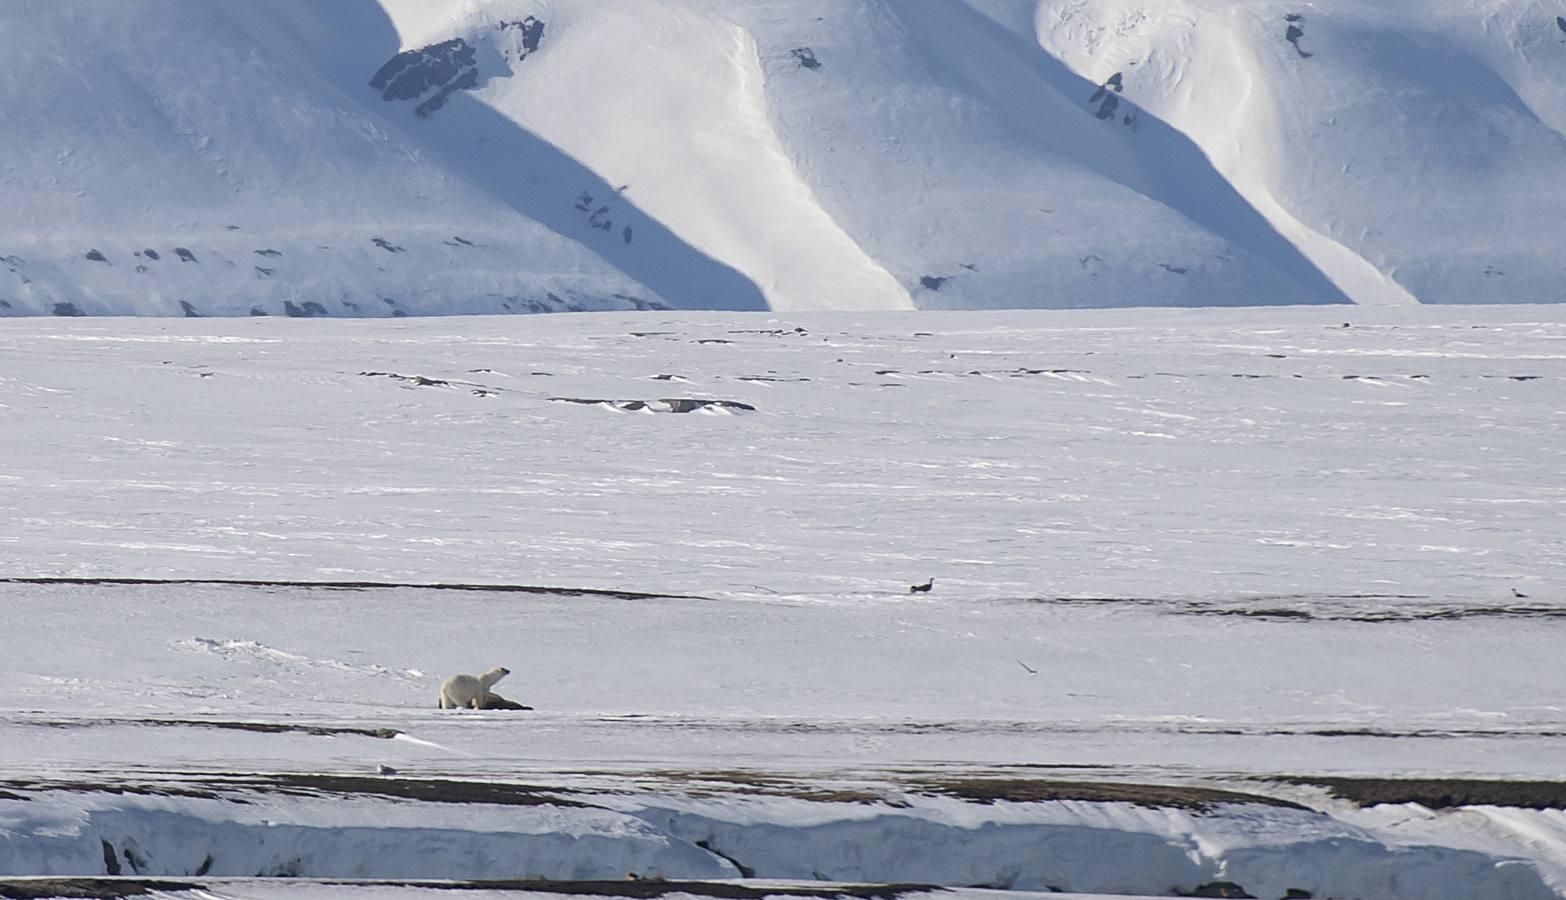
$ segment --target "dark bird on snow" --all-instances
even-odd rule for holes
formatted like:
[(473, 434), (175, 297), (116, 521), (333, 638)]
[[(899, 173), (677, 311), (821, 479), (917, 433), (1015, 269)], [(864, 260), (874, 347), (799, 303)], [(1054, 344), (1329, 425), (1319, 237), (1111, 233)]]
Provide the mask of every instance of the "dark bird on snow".
[(909, 593), (929, 593), (933, 588), (933, 577), (926, 582), (922, 584), (911, 585), (909, 589)]
[(1511, 588), (1511, 593), (1514, 598), (1523, 599), (1527, 599), (1529, 595), (1523, 593), (1519, 591), (1515, 588)]

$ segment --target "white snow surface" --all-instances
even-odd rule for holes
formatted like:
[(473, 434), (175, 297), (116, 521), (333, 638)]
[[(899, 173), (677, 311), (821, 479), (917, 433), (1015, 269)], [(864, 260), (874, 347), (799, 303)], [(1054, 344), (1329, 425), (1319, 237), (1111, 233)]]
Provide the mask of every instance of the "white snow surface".
[[(0, 10), (0, 110), (8, 125), (0, 139), (0, 315), (398, 315), (672, 307), (782, 311), (958, 308), (1560, 302), (1566, 221), (1566, 29), (1542, 0), (1321, 0), (1308, 4), (1230, 0), (616, 0), (256, 0), (128, 0), (115, 4), (12, 0)], [(461, 42), (467, 56), (418, 92), (389, 100), (368, 82), (399, 53)]]
[[(732, 879), (933, 884), (1158, 896), (1228, 880), (1258, 896), (1555, 897), (1566, 891), (1566, 812), (1506, 807), (1355, 806), (1308, 782), (1333, 775), (1556, 780), (1566, 719), (1559, 652), (1564, 622), (1566, 321), (1555, 306), (1325, 309), (756, 315), (680, 313), (348, 322), (40, 319), (0, 322), (0, 577), (253, 579), (273, 584), (0, 582), (0, 874), (102, 875), (108, 852), (126, 876), (371, 878)], [(940, 785), (970, 778), (1211, 787), (1248, 795), (1194, 810), (1174, 803), (962, 799)], [(434, 700), (444, 676), (509, 666), (501, 692), (535, 712), (438, 711)], [(526, 792), (528, 803), (419, 800), (376, 793), (375, 779)], [(310, 886), (218, 881), (202, 889), (266, 897)], [(541, 593), (447, 590), (439, 584), (538, 585)], [(423, 586), (315, 588), (281, 582), (381, 582)], [(343, 788), (266, 779), (359, 778)], [(661, 597), (598, 596), (570, 589), (638, 590)], [(681, 400), (731, 401), (683, 414)]]

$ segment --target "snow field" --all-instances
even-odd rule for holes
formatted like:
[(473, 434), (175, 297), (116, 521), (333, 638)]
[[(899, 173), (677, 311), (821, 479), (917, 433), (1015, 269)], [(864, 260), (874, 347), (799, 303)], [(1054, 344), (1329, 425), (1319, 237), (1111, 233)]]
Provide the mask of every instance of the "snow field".
[[(1160, 894), (1228, 880), (1258, 895), (1555, 897), (1564, 884), (1560, 810), (1392, 801), (1362, 809), (1316, 785), (1340, 776), (1553, 780), (1560, 739), (1561, 414), (1562, 328), (1550, 308), (1484, 309), (1329, 310), (879, 316), (667, 314), (379, 322), (34, 321), (0, 323), (0, 403), (7, 422), (0, 519), (9, 577), (255, 578), (272, 584), (0, 583), (5, 761), (0, 796), (0, 868), (9, 873), (105, 874), (104, 841), (124, 874), (199, 876), (683, 878), (882, 880)], [(1238, 790), (1256, 800), (1192, 810), (1170, 801), (1049, 800), (1026, 792), (1059, 783)], [(514, 670), (502, 689), (537, 713), (443, 713), (433, 707), (441, 677), (497, 664)], [(539, 585), (687, 595), (661, 598), (405, 587), (326, 589), (287, 584), (318, 581)], [(973, 780), (1022, 786), (996, 804), (950, 792)], [(480, 792), (461, 806), (407, 791)]]
[[(1083, 596), (1220, 600), (1269, 595), (1409, 595), (1438, 605), (1498, 602), (1561, 582), (1561, 422), (1553, 386), (1562, 378), (1561, 327), (1547, 308), (1491, 313), (1363, 313), (1280, 311), (877, 318), (668, 316), (336, 324), (283, 322), (7, 323), (0, 330), (10, 434), (7, 552), (19, 574), (523, 583), (765, 597), (886, 597), (930, 576), (966, 599)], [(687, 415), (622, 411), (561, 400), (651, 401), (682, 397), (746, 403)]]

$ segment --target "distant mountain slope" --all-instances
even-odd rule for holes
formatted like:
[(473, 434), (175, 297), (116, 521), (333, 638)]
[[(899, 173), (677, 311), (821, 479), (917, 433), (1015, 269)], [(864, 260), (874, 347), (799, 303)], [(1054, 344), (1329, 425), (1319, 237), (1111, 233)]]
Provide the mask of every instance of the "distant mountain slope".
[[(556, 235), (452, 175), (396, 129), (314, 73), (252, 38), (231, 11), (257, 13), (259, 8), (188, 0), (128, 0), (111, 4), (12, 0), (0, 5), (0, 106), (7, 124), (0, 142), (0, 193), (6, 198), (0, 224), (0, 313), (199, 315), (216, 314), (377, 315), (635, 307), (660, 298), (577, 243)], [(385, 41), (396, 46), (390, 24), (376, 9)], [(374, 33), (362, 28), (353, 36), (373, 46)]]
[(15, 0), (0, 6), (1, 191), (14, 214), (0, 220), (0, 313), (381, 315), (654, 307), (783, 310), (1566, 301), (1566, 28), (1543, 0), (1323, 0), (1298, 6), (1276, 0), (615, 0), (256, 0), (129, 0), (115, 5)]
[(1566, 32), (1556, 20), (1560, 4), (1474, 0), (1339, 0), (1311, 3), (1112, 0), (1090, 4), (1050, 0), (1039, 3), (1032, 23), (1043, 48), (1094, 79), (1124, 73), (1125, 97), (1188, 134), (1210, 154), (1219, 169), (1345, 289), (1362, 302), (1413, 296), (1424, 302), (1558, 302), (1566, 299)]

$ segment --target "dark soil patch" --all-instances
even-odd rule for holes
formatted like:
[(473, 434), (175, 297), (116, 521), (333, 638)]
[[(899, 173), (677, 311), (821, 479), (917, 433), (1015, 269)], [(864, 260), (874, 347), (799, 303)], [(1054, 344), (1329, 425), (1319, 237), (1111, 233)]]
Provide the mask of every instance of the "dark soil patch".
[(1500, 618), (1545, 619), (1566, 618), (1566, 606), (1539, 603), (1435, 604), (1425, 595), (1367, 593), (1359, 594), (1286, 595), (1243, 597), (1218, 602), (1168, 598), (1134, 597), (1023, 597), (1024, 602), (1066, 605), (1122, 604), (1129, 605), (1166, 605), (1171, 613), (1185, 615), (1251, 618), (1262, 620), (1306, 622), (1323, 621), (1366, 623), (1370, 624)]
[(1541, 619), (1566, 618), (1566, 607), (1535, 605), (1472, 606), (1466, 607), (1431, 607), (1403, 610), (1389, 609), (1358, 612), (1346, 610), (1312, 610), (1261, 607), (1247, 608), (1194, 605), (1180, 611), (1186, 614), (1234, 617), (1245, 617), (1269, 620), (1339, 621), (1373, 624), (1424, 621), (1451, 621), (1492, 618), (1528, 618)]
[(1495, 806), (1532, 809), (1566, 809), (1566, 781), (1520, 781), (1445, 779), (1389, 779), (1333, 777), (1321, 778), (1294, 777), (1285, 779), (1286, 783), (1324, 787), (1337, 797), (1364, 807), (1386, 804), (1416, 803), (1429, 809), (1444, 809), (1465, 806)]
[(224, 783), (228, 786), (294, 795), (367, 795), (428, 802), (514, 806), (543, 806), (591, 808), (591, 805), (557, 796), (570, 790), (501, 782), (486, 782), (443, 779), (406, 779), (370, 776), (286, 773), (242, 778)]
[(381, 739), (393, 739), (402, 732), (389, 728), (374, 728), (220, 720), (146, 718), (105, 718), (61, 720), (33, 720), (29, 724), (58, 728), (78, 728), (125, 725), (167, 727), (203, 728), (273, 734), (303, 734), (315, 736), (360, 736)]
[(1206, 811), (1220, 805), (1241, 804), (1258, 804), (1276, 807), (1305, 809), (1298, 804), (1270, 797), (1199, 787), (1099, 782), (1074, 782), (1025, 779), (950, 778), (922, 781), (913, 785), (932, 793), (946, 795), (977, 803), (1073, 801), (1098, 803), (1119, 802), (1152, 808), (1172, 808)]
[[(905, 807), (906, 803), (890, 799), (872, 790), (819, 786), (785, 776), (735, 770), (694, 771), (653, 770), (645, 774), (685, 785), (692, 796), (716, 796), (733, 794), (729, 787), (739, 788), (745, 794), (787, 797), (815, 802), (834, 803), (876, 804)], [(713, 786), (704, 790), (703, 785)]]
[[(34, 781), (10, 780), (0, 784), (18, 791), (36, 792), (45, 791), (60, 791), (74, 793), (96, 793), (120, 796), (181, 797), (211, 800), (221, 798), (210, 786), (184, 782), (148, 783), (135, 783), (123, 781), (41, 780)], [(3, 792), (4, 799), (31, 800), (28, 795)]]
[(1232, 882), (1220, 881), (1201, 885), (1195, 888), (1191, 892), (1177, 891), (1175, 896), (1195, 898), (1220, 898), (1220, 900), (1257, 900), (1256, 896), (1247, 892), (1239, 885)]
[(0, 578), (0, 584), (111, 586), (164, 586), (175, 585), (272, 588), (281, 587), (332, 590), (418, 589), (422, 590), (464, 592), (512, 593), (576, 597), (585, 596), (632, 600), (655, 599), (701, 600), (706, 598), (690, 595), (649, 593), (606, 589), (568, 588), (509, 584), (421, 583), (354, 581), (333, 582), (291, 581), (248, 579), (176, 579), (65, 577), (44, 576)]
[(217, 720), (131, 719), (114, 723), (170, 727), (205, 728), (224, 730), (234, 730), (270, 734), (304, 734), (314, 736), (359, 736), (387, 740), (397, 737), (402, 732), (391, 728), (369, 728), (346, 726), (332, 726)]
[(0, 880), (0, 897), (9, 900), (28, 900), (63, 897), (76, 898), (119, 898), (143, 896), (158, 892), (187, 891), (200, 886), (176, 882), (122, 879), (71, 878), (67, 879), (50, 879)]
[(450, 883), (376, 882), (380, 885), (463, 891), (483, 890), (612, 897), (651, 900), (673, 894), (682, 894), (726, 900), (765, 900), (772, 897), (853, 898), (860, 900), (893, 900), (911, 894), (943, 893), (948, 889), (936, 886), (907, 884), (818, 886), (789, 884), (772, 887), (721, 882), (666, 881), (657, 879), (639, 879), (634, 877), (623, 881), (479, 881)]
[(246, 774), (214, 773), (195, 778), (185, 777), (159, 782), (95, 781), (78, 780), (0, 782), (4, 786), (23, 792), (15, 799), (27, 800), (27, 792), (54, 791), (122, 796), (180, 797), (250, 804), (246, 796), (259, 794), (304, 797), (337, 796), (373, 796), (412, 801), (507, 806), (543, 806), (591, 808), (590, 804), (560, 796), (573, 790), (503, 782), (487, 782), (450, 779), (401, 778), (376, 775), (342, 775), (307, 773)]
[[(308, 883), (326, 886), (405, 888), (447, 891), (480, 891), (596, 896), (652, 900), (675, 893), (724, 900), (765, 900), (772, 897), (849, 898), (856, 900), (895, 900), (906, 895), (945, 892), (944, 888), (925, 885), (779, 885), (774, 887), (717, 882), (667, 881), (655, 879), (632, 878), (622, 881), (547, 881), (539, 880), (489, 881), (313, 881)], [(61, 878), (57, 879), (0, 879), (0, 898), (7, 900), (38, 900), (64, 897), (109, 900), (160, 893), (207, 891), (212, 887), (200, 881), (147, 880), (126, 878)]]

